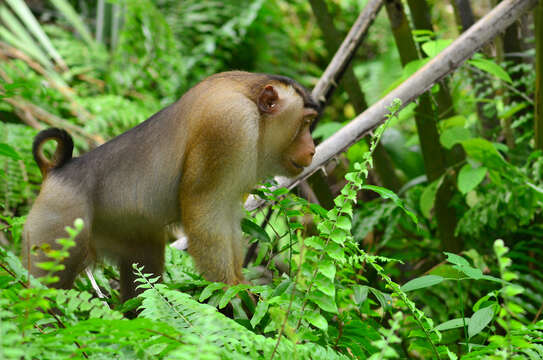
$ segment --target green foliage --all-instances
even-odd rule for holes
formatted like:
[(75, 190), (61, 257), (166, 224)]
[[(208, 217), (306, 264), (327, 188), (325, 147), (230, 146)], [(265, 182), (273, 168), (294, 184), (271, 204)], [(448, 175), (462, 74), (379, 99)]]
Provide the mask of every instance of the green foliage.
[(29, 210), (27, 199), (36, 191), (41, 180), (41, 175), (30, 152), (32, 141), (35, 131), (25, 126), (18, 124), (0, 123), (0, 144), (4, 145), (5, 150), (0, 156), (0, 198), (3, 199), (1, 205), (0, 212), (6, 215), (11, 215), (25, 213)]
[[(325, 209), (280, 189), (265, 188), (256, 192), (274, 203), (267, 228), (259, 226), (265, 215), (244, 219), (241, 229), (258, 244), (257, 253), (246, 274), (265, 283), (230, 286), (203, 281), (186, 253), (167, 247), (163, 285), (136, 269), (144, 294), (124, 304), (119, 301), (117, 268), (106, 261), (93, 269), (94, 279), (107, 299), (98, 298), (89, 277), (79, 276), (72, 290), (46, 289), (41, 283), (50, 283), (78, 229), (71, 230), (60, 251), (50, 251), (51, 260), (41, 265), (51, 271), (45, 280), (29, 279), (18, 257), (25, 215), (38, 191), (41, 175), (31, 156), (32, 139), (38, 126), (72, 126), (78, 153), (95, 145), (88, 140), (94, 136), (107, 140), (131, 128), (174, 100), (203, 77), (218, 71), (237, 69), (284, 74), (310, 86), (330, 60), (307, 2), (282, 0), (241, 2), (205, 1), (116, 1), (123, 15), (117, 42), (100, 44), (92, 38), (96, 3), (55, 0), (30, 12), (24, 1), (12, 0), (0, 7), (0, 38), (12, 47), (0, 46), (0, 199), (0, 359), (37, 358), (149, 358), (272, 359), (395, 358), (490, 359), (543, 357), (541, 306), (543, 302), (542, 229), (543, 156), (533, 149), (533, 67), (507, 54), (503, 63), (486, 55), (475, 55), (461, 70), (430, 90), (441, 143), (447, 151), (447, 171), (455, 180), (456, 190), (447, 208), (459, 218), (456, 234), (466, 243), (462, 254), (443, 253), (436, 238), (435, 201), (446, 177), (427, 182), (417, 132), (413, 119), (415, 104), (409, 104), (384, 128), (378, 129), (372, 142), (355, 144), (339, 162), (348, 172), (334, 171), (327, 179), (335, 199), (333, 209)], [(401, 68), (385, 12), (376, 18), (353, 67), (370, 103), (406, 79), (450, 43), (451, 27), (443, 4), (432, 1), (436, 32), (421, 29), (413, 33), (425, 58)], [(324, 141), (356, 115), (340, 86), (313, 135)], [(396, 193), (381, 187), (372, 173), (372, 154), (379, 138), (405, 186)], [(346, 33), (366, 1), (326, 2), (338, 30)], [(453, 112), (443, 117), (439, 90), (451, 89)], [(135, 320), (124, 319), (121, 312), (138, 308), (142, 311)], [(533, 54), (527, 51), (519, 55), (529, 59)]]

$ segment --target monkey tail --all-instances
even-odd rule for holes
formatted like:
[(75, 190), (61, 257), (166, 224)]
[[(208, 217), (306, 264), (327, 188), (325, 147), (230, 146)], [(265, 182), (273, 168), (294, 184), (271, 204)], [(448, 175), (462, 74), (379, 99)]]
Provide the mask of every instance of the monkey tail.
[[(72, 153), (74, 145), (72, 137), (64, 130), (56, 128), (49, 128), (38, 133), (33, 142), (33, 146), (32, 150), (34, 158), (44, 178), (45, 178), (49, 171), (55, 168), (59, 168), (66, 164), (72, 157)], [(43, 145), (49, 140), (53, 140), (57, 142), (57, 146), (52, 159), (47, 159), (44, 155), (42, 149)]]

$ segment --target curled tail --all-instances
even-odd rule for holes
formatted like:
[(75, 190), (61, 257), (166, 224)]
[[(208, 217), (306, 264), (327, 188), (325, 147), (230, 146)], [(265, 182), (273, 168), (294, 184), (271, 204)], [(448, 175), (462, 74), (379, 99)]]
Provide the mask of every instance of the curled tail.
[[(41, 171), (43, 177), (45, 178), (51, 169), (62, 167), (65, 164), (72, 158), (72, 153), (74, 145), (71, 136), (64, 130), (56, 128), (49, 128), (38, 133), (33, 142), (33, 146), (32, 150), (34, 158)], [(42, 150), (43, 145), (49, 140), (53, 140), (57, 142), (57, 146), (54, 155), (50, 160), (45, 157)]]

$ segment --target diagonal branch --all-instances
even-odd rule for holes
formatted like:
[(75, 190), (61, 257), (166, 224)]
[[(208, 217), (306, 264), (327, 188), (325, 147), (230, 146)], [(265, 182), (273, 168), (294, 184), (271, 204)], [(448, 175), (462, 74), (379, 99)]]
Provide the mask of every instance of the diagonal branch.
[(322, 107), (326, 103), (331, 96), (333, 92), (337, 87), (338, 83), (354, 56), (356, 51), (362, 42), (368, 30), (383, 4), (383, 0), (371, 0), (360, 14), (345, 39), (316, 85), (312, 91), (312, 95), (319, 103)]

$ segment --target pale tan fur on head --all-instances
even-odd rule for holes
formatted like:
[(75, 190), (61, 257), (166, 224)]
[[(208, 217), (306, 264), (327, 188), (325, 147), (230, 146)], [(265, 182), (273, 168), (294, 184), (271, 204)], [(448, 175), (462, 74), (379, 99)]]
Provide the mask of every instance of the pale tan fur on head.
[(285, 172), (281, 164), (281, 155), (293, 141), (299, 130), (303, 120), (303, 100), (292, 86), (276, 82), (271, 82), (277, 92), (279, 98), (276, 111), (271, 114), (263, 114), (261, 121), (261, 157), (258, 164), (274, 164), (273, 168), (266, 169), (264, 176), (269, 176), (273, 174), (284, 174)]

